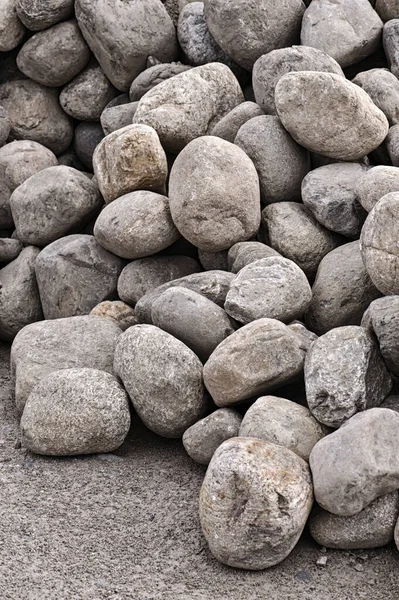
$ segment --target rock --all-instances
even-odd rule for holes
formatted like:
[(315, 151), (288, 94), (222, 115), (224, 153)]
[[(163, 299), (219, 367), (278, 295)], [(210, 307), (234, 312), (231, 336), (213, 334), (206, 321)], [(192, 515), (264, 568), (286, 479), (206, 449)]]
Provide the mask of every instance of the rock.
[(228, 270), (233, 273), (237, 273), (246, 266), (260, 259), (278, 256), (280, 254), (272, 248), (260, 242), (255, 241), (253, 242), (239, 242), (230, 247), (228, 254)]
[(306, 175), (302, 182), (302, 198), (305, 205), (322, 225), (332, 231), (350, 238), (359, 238), (362, 226), (367, 215), (357, 200), (356, 191), (357, 182), (367, 173), (367, 168), (363, 165), (356, 163), (340, 163), (318, 167)]
[(399, 44), (398, 40), (399, 24), (399, 19), (392, 19), (385, 24), (383, 30), (383, 46), (386, 57), (392, 73), (397, 77), (399, 74)]
[(377, 148), (384, 140), (388, 132), (388, 122), (384, 114), (378, 109), (364, 90), (336, 74), (316, 72), (299, 72), (285, 74), (277, 83), (275, 97), (277, 113), (283, 125), (297, 142), (309, 150), (338, 160), (347, 161), (356, 160), (365, 156)]
[(386, 116), (390, 125), (399, 124), (399, 80), (388, 69), (376, 68), (358, 74), (352, 81), (366, 91), (376, 105)]
[(388, 153), (389, 159), (393, 166), (399, 167), (399, 125), (393, 125), (389, 130), (388, 136), (385, 141), (385, 146)]
[(181, 341), (193, 351), (202, 362), (206, 362), (209, 357), (218, 345), (226, 338), (234, 332), (233, 323), (224, 310), (220, 307), (200, 294), (191, 290), (179, 287), (171, 287), (163, 292), (152, 304), (151, 319), (153, 324)]
[(103, 301), (92, 309), (89, 314), (106, 318), (113, 320), (123, 331), (139, 323), (133, 309), (128, 305), (121, 301)]
[(141, 297), (157, 288), (165, 283), (200, 271), (200, 267), (194, 259), (186, 256), (152, 256), (147, 258), (138, 259), (128, 264), (122, 271), (118, 280), (118, 294), (121, 299), (128, 304), (134, 305), (139, 301)]
[(130, 423), (129, 401), (125, 391), (113, 375), (96, 369), (81, 368), (77, 369), (65, 369), (51, 373), (42, 379), (32, 391), (26, 403), (21, 421), (22, 445), (34, 453), (55, 456), (62, 456), (86, 454), (101, 452), (110, 452), (118, 448), (123, 442), (129, 431)]
[(95, 150), (99, 144), (104, 138), (104, 134), (100, 123), (94, 122), (80, 122), (75, 129), (74, 134), (73, 146), (77, 156), (85, 168), (92, 172), (93, 170), (93, 157)]
[(399, 192), (399, 167), (385, 166), (382, 165), (373, 167), (364, 173), (357, 181), (354, 189), (356, 198), (366, 211), (370, 212), (382, 197), (391, 192)]
[(316, 500), (321, 507), (331, 513), (342, 516), (352, 516), (358, 513), (379, 497), (397, 490), (399, 481), (399, 414), (389, 409), (373, 408), (372, 409), (356, 414), (333, 433), (320, 440), (313, 448), (310, 458), (310, 463)]
[(274, 96), (277, 83), (282, 76), (290, 72), (303, 71), (316, 71), (329, 72), (344, 76), (341, 66), (334, 59), (318, 49), (305, 46), (292, 46), (273, 50), (259, 57), (255, 63), (252, 74), (252, 82), (256, 101), (266, 114), (276, 115), (276, 110)]
[(256, 395), (263, 394), (288, 383), (294, 380), (302, 373), (305, 355), (302, 340), (284, 324), (274, 319), (263, 318), (252, 322), (238, 330), (222, 342), (212, 354), (204, 367), (204, 382), (214, 401), (217, 406), (228, 406)]
[(85, 168), (84, 166), (79, 160), (73, 147), (69, 147), (67, 150), (57, 157), (59, 165), (62, 165), (71, 167), (84, 172)]
[(250, 101), (248, 102), (244, 102), (240, 104), (233, 109), (217, 123), (210, 133), (213, 136), (219, 137), (233, 143), (240, 128), (244, 124), (255, 117), (261, 116), (263, 112), (259, 106), (255, 103)]
[(399, 213), (399, 192), (392, 192), (380, 199), (369, 214), (362, 230), (361, 239), (361, 248), (362, 256), (367, 272), (377, 289), (384, 295), (399, 294), (399, 282), (396, 274), (399, 263), (399, 249), (397, 244), (398, 236), (398, 225), (396, 220)]
[(2, 228), (12, 230), (14, 226), (9, 203), (9, 199), (11, 195), (11, 193), (9, 189), (5, 183), (0, 176), (0, 225)]
[(59, 165), (42, 170), (31, 176), (14, 191), (10, 199), (10, 205), (18, 239), (24, 243), (39, 246), (44, 246), (83, 226), (100, 207), (102, 202), (98, 188), (94, 183), (79, 171), (73, 168)]
[(191, 69), (168, 79), (150, 90), (140, 101), (134, 116), (134, 123), (141, 123), (153, 127), (157, 132), (163, 147), (168, 151), (177, 154), (190, 142), (201, 136), (209, 134), (218, 122), (234, 108), (243, 102), (244, 98), (238, 82), (229, 68), (219, 63), (213, 63)]
[(231, 0), (227, 3), (222, 0), (205, 0), (204, 4), (206, 21), (211, 34), (219, 46), (236, 62), (250, 72), (255, 62), (260, 56), (277, 48), (289, 46), (298, 42), (302, 17), (305, 9), (302, 0), (285, 0), (277, 4), (264, 0), (254, 3), (249, 0)]
[(287, 448), (308, 462), (309, 456), (314, 445), (327, 434), (327, 429), (318, 423), (307, 408), (289, 400), (273, 396), (266, 396), (258, 399), (247, 411), (242, 421), (238, 436), (241, 437), (258, 438), (270, 443)]
[(312, 507), (313, 499), (311, 478), (306, 462), (286, 448), (253, 438), (233, 438), (224, 442), (214, 453), (201, 488), (199, 505), (201, 527), (211, 552), (218, 560), (232, 567), (258, 570), (270, 567), (277, 564), (287, 557), (298, 541)]
[(123, 261), (101, 247), (91, 235), (76, 234), (67, 236), (55, 241), (42, 250), (36, 262), (36, 273), (45, 319), (55, 319), (87, 314), (101, 301), (111, 298), (116, 294), (117, 280), (123, 266)]
[(223, 408), (215, 411), (190, 427), (184, 432), (182, 440), (185, 449), (191, 458), (200, 464), (208, 465), (216, 449), (226, 440), (237, 436), (242, 419), (241, 415), (233, 409)]
[(148, 92), (154, 87), (176, 75), (182, 73), (191, 69), (191, 66), (183, 64), (179, 62), (173, 62), (171, 63), (161, 63), (150, 66), (136, 77), (133, 81), (130, 87), (129, 96), (131, 102), (137, 102)]
[(323, 334), (334, 328), (347, 325), (359, 325), (364, 312), (371, 302), (381, 295), (371, 280), (363, 264), (359, 242), (355, 241), (341, 246), (327, 254), (320, 263), (312, 291), (312, 301), (305, 316), (305, 320), (310, 329), (319, 335)]
[(277, 256), (258, 260), (242, 268), (233, 281), (226, 297), (225, 308), (226, 312), (238, 322), (246, 324), (261, 318), (276, 319), (288, 323), (303, 316), (311, 301), (312, 295), (311, 288), (303, 271), (293, 262), (283, 257)]
[(398, 520), (395, 527), (394, 534), (394, 538), (395, 544), (397, 549), (399, 549), (399, 518)]
[(257, 232), (260, 222), (260, 202), (258, 177), (254, 165), (244, 151), (229, 142), (213, 136), (206, 136), (194, 140), (179, 154), (174, 163), (170, 174), (169, 187), (170, 208), (173, 221), (181, 234), (189, 241), (201, 249), (215, 252), (230, 248), (234, 243), (248, 239)]
[[(315, 333), (310, 331), (306, 327), (301, 321), (295, 320), (288, 325), (288, 328), (301, 338), (304, 347), (307, 352), (311, 345), (319, 337)], [(297, 397), (296, 395), (294, 398), (290, 398), (296, 401)]]
[(399, 17), (399, 7), (396, 0), (376, 0), (375, 9), (383, 21), (389, 21), (395, 19)]
[(382, 298), (378, 298), (371, 303), (363, 315), (362, 326), (376, 336), (382, 356), (387, 367), (392, 374), (399, 378), (399, 338), (397, 334), (399, 323), (399, 296), (389, 296)]
[(127, 330), (120, 338), (116, 348), (114, 365), (115, 371), (121, 379), (139, 417), (150, 430), (164, 437), (175, 438), (181, 437), (186, 429), (202, 417), (205, 406), (205, 392), (202, 380), (202, 365), (196, 355), (184, 344), (167, 333), (151, 325), (138, 325)]
[(31, 79), (43, 85), (51, 87), (59, 87), (64, 85), (76, 76), (87, 64), (90, 58), (90, 51), (81, 33), (76, 20), (71, 20), (53, 26), (32, 36), (22, 47), (17, 57), (17, 64), (22, 73)]
[(10, 262), (14, 260), (18, 257), (21, 252), (23, 248), (22, 244), (19, 240), (15, 239), (3, 238), (5, 239), (0, 239), (0, 262)]
[(32, 31), (39, 31), (50, 27), (61, 21), (64, 21), (73, 16), (74, 8), (74, 0), (46, 0), (46, 2), (37, 2), (37, 0), (16, 0), (16, 10), (19, 18), (26, 27)]
[(0, 147), (4, 145), (6, 143), (10, 133), (11, 129), (11, 122), (8, 116), (8, 111), (7, 113), (6, 109), (1, 106), (0, 107)]
[(390, 394), (380, 405), (379, 408), (385, 408), (393, 410), (396, 412), (399, 412), (399, 395), (394, 394)]
[(340, 244), (340, 238), (323, 227), (314, 217), (308, 208), (297, 202), (281, 202), (271, 204), (262, 211), (262, 224), (265, 236), (272, 248), (278, 251), (281, 255), (297, 264), (307, 277), (314, 278), (321, 260), (325, 256)]
[(0, 179), (4, 181), (11, 193), (29, 178), (40, 171), (44, 169), (58, 165), (57, 158), (51, 150), (34, 141), (22, 140), (9, 143), (0, 149)]
[(379, 497), (355, 515), (349, 517), (334, 515), (322, 509), (317, 510), (310, 516), (309, 523), (310, 533), (317, 543), (325, 547), (345, 550), (377, 548), (385, 545), (393, 541), (395, 525), (399, 515), (399, 493), (395, 492)]
[(259, 178), (262, 203), (267, 204), (292, 200), (300, 200), (301, 194), (301, 182), (310, 169), (310, 160), (308, 152), (297, 144), (286, 131), (277, 117), (269, 115), (262, 115), (249, 120), (240, 128), (235, 139), (234, 143), (244, 151), (254, 163)]
[(181, 237), (173, 223), (170, 213), (168, 197), (148, 191), (136, 191), (122, 196), (104, 208), (97, 219), (94, 228), (94, 235), (98, 243), (106, 249), (120, 257), (133, 260), (154, 254), (167, 247)]
[(113, 132), (132, 124), (133, 118), (139, 102), (133, 102), (119, 103), (120, 96), (107, 105), (101, 114), (100, 120), (104, 133), (106, 136)]
[(216, 252), (212, 252), (204, 250), (198, 250), (198, 256), (199, 260), (204, 270), (228, 270), (227, 263), (227, 257), (228, 253), (227, 250)]
[(75, 119), (86, 121), (98, 121), (107, 105), (114, 99), (117, 93), (115, 89), (105, 75), (96, 61), (92, 60), (79, 74), (62, 89), (59, 100), (62, 108), (69, 115)]
[(171, 62), (177, 53), (177, 45), (175, 29), (167, 11), (159, 0), (134, 0), (128, 3), (118, 0), (76, 0), (75, 5), (76, 16), (83, 35), (105, 74), (116, 88), (122, 91), (126, 91), (135, 77), (145, 69), (148, 55), (156, 56), (161, 62)]
[(3, 0), (1, 9), (0, 20), (0, 52), (7, 52), (17, 47), (24, 36), (25, 29), (22, 23), (19, 19), (16, 10), (16, 0)]
[(382, 32), (383, 24), (377, 13), (373, 9), (368, 0), (336, 0), (327, 3), (322, 0), (313, 0), (303, 16), (301, 35), (301, 45), (310, 46), (317, 48), (334, 58), (343, 68), (359, 62), (375, 52), (378, 48)]
[(43, 319), (43, 315), (35, 274), (35, 265), (39, 251), (37, 248), (30, 246), (20, 251), (18, 257), (0, 270), (0, 340), (10, 342), (24, 326)]
[(392, 386), (392, 379), (387, 371), (374, 337), (363, 327), (355, 326), (338, 327), (326, 333), (313, 343), (307, 354), (305, 362), (305, 382), (307, 403), (314, 417), (321, 423), (336, 429), (353, 416), (356, 412), (366, 410), (379, 405), (388, 395)]
[(15, 386), (15, 397), (17, 409), (22, 414), (27, 398), (38, 382), (48, 374), (61, 369), (82, 368), (93, 368), (113, 374), (113, 362), (116, 343), (121, 330), (112, 320), (94, 316), (80, 316), (69, 318), (43, 321), (25, 326), (16, 336), (11, 349), (11, 372)]
[(49, 148), (55, 155), (60, 154), (66, 150), (72, 141), (73, 131), (72, 122), (62, 109), (58, 100), (58, 90), (50, 89), (30, 80), (16, 80), (0, 85), (0, 104), (4, 105), (8, 112), (11, 123), (10, 140), (31, 140)]
[(139, 189), (144, 189), (164, 193), (167, 174), (167, 160), (156, 131), (150, 127), (136, 124), (122, 128), (106, 136), (98, 145), (93, 156), (93, 163), (94, 173), (97, 178), (99, 187), (106, 203), (109, 203), (121, 196)]

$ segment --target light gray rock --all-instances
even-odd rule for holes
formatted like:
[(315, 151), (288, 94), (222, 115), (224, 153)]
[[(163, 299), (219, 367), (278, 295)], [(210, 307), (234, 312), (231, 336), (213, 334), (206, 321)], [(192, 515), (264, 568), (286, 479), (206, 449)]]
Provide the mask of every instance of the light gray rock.
[(4, 105), (8, 112), (11, 123), (10, 140), (31, 140), (45, 146), (57, 155), (65, 151), (71, 143), (73, 135), (73, 127), (71, 119), (63, 111), (58, 100), (58, 90), (48, 88), (28, 79), (10, 81), (0, 85), (0, 104)]
[(252, 322), (238, 330), (222, 342), (212, 354), (204, 367), (204, 382), (216, 405), (221, 407), (230, 405), (256, 395), (267, 393), (294, 380), (302, 373), (305, 355), (304, 343), (302, 339), (281, 322), (273, 319), (264, 318)]
[(74, 133), (73, 146), (75, 152), (79, 160), (88, 171), (93, 172), (93, 156), (96, 149), (99, 144), (104, 138), (104, 133), (100, 123), (96, 122), (80, 122), (75, 129)]
[(393, 19), (385, 23), (383, 30), (383, 45), (384, 51), (390, 67), (391, 72), (397, 77), (399, 74), (399, 42), (398, 38), (399, 26), (399, 19)]
[(4, 107), (0, 106), (0, 147), (5, 144), (9, 136), (11, 129), (11, 122), (8, 116), (8, 112)]
[(166, 156), (156, 131), (148, 126), (135, 124), (120, 129), (106, 136), (98, 145), (93, 156), (93, 166), (100, 190), (107, 204), (119, 197), (133, 191), (143, 189), (164, 193), (168, 170)]
[(180, 235), (173, 222), (170, 213), (168, 197), (149, 191), (135, 191), (120, 197), (104, 208), (97, 219), (94, 228), (94, 235), (98, 243), (106, 249), (120, 257), (133, 260), (154, 254), (166, 248), (179, 239)]
[(336, 74), (316, 72), (297, 72), (284, 75), (277, 83), (275, 97), (277, 113), (286, 129), (298, 143), (309, 150), (338, 160), (349, 161), (356, 160), (365, 156), (380, 146), (388, 132), (388, 121), (382, 111), (377, 108), (365, 91)]
[(373, 408), (372, 409), (356, 414), (336, 431), (322, 439), (315, 445), (310, 456), (310, 463), (316, 500), (321, 507), (331, 513), (342, 516), (352, 516), (357, 514), (377, 498), (398, 489), (399, 475), (399, 414), (389, 409)]
[(190, 65), (185, 65), (179, 62), (165, 63), (158, 63), (149, 65), (147, 60), (147, 68), (134, 79), (130, 87), (129, 96), (131, 102), (137, 102), (148, 92), (153, 88), (168, 79), (192, 68)]
[(389, 130), (388, 136), (385, 141), (385, 146), (388, 153), (389, 158), (393, 166), (399, 167), (399, 125), (393, 125)]
[(138, 105), (138, 102), (128, 102), (128, 95), (122, 95), (126, 98), (126, 102), (121, 102), (121, 95), (107, 105), (101, 114), (100, 120), (104, 133), (106, 136), (113, 132), (132, 124), (134, 115)]
[(276, 319), (286, 323), (301, 318), (309, 306), (312, 296), (311, 288), (303, 271), (292, 261), (283, 257), (277, 256), (258, 260), (242, 268), (233, 281), (228, 292), (224, 306), (227, 313), (238, 322), (246, 324), (259, 319), (265, 318)]
[(139, 324), (133, 308), (121, 301), (103, 301), (96, 306), (90, 311), (90, 315), (98, 316), (112, 320), (124, 331), (130, 327)]
[(166, 290), (152, 303), (151, 320), (154, 325), (174, 336), (188, 346), (199, 358), (202, 362), (206, 362), (210, 355), (221, 342), (234, 332), (234, 324), (224, 310), (216, 304), (197, 292), (177, 286)]
[(367, 215), (357, 200), (355, 188), (357, 183), (367, 172), (367, 166), (357, 163), (340, 163), (322, 166), (308, 173), (302, 182), (302, 198), (305, 205), (312, 213), (317, 220), (328, 229), (350, 238), (359, 238), (362, 226)]
[(311, 412), (319, 422), (333, 428), (338, 428), (357, 412), (366, 410), (380, 405), (383, 400), (388, 396), (392, 386), (392, 380), (386, 368), (374, 337), (364, 327), (354, 326), (338, 327), (326, 333), (313, 343), (306, 356), (304, 371), (307, 403)]
[(304, 347), (307, 352), (311, 345), (319, 337), (315, 333), (310, 331), (306, 327), (301, 321), (295, 320), (288, 325), (289, 329), (301, 338)]
[(382, 356), (389, 371), (398, 378), (399, 376), (399, 338), (398, 334), (399, 320), (399, 296), (387, 296), (373, 301), (364, 313), (362, 321), (362, 326), (376, 336)]
[(22, 244), (19, 240), (15, 239), (6, 238), (2, 238), (0, 241), (0, 262), (10, 262), (14, 260), (18, 257), (21, 252), (23, 248)]
[(277, 48), (289, 46), (298, 42), (302, 17), (305, 6), (301, 0), (282, 0), (277, 4), (262, 0), (255, 2), (248, 0), (231, 0), (227, 3), (223, 0), (204, 0), (206, 22), (211, 34), (219, 46), (236, 62), (250, 72), (255, 62), (260, 56)]
[(0, 179), (4, 181), (11, 193), (26, 180), (35, 174), (44, 169), (58, 165), (57, 159), (53, 152), (44, 146), (36, 142), (27, 140), (22, 140), (9, 143), (0, 149)]
[(399, 17), (399, 6), (397, 0), (376, 0), (375, 9), (383, 21), (389, 21), (395, 19)]
[(256, 102), (263, 109), (266, 114), (276, 115), (276, 109), (274, 100), (275, 88), (280, 78), (287, 73), (295, 71), (316, 71), (329, 72), (344, 76), (341, 66), (334, 59), (318, 49), (305, 46), (292, 46), (273, 50), (259, 57), (255, 63), (252, 74), (252, 81)]
[(198, 250), (198, 256), (199, 260), (204, 270), (228, 270), (227, 261), (228, 250), (216, 252), (212, 252), (204, 250)]
[(363, 263), (359, 242), (355, 241), (339, 247), (326, 255), (320, 263), (312, 290), (312, 300), (305, 317), (306, 323), (310, 329), (319, 335), (323, 334), (333, 328), (348, 325), (359, 325), (364, 312), (372, 301), (381, 295), (371, 280)]
[(49, 373), (62, 369), (81, 368), (93, 368), (113, 374), (113, 360), (117, 340), (122, 331), (112, 320), (94, 316), (79, 316), (70, 318), (41, 321), (26, 326), (16, 336), (11, 349), (11, 372), (13, 381), (15, 385), (15, 398), (17, 409), (22, 414), (27, 398), (38, 382)]
[(179, 232), (189, 241), (202, 250), (215, 251), (226, 250), (237, 242), (246, 240), (256, 233), (260, 224), (260, 201), (258, 176), (252, 162), (242, 149), (222, 139), (212, 136), (205, 136), (192, 141), (179, 155), (172, 166), (169, 183), (170, 207), (172, 218)]
[(209, 63), (186, 71), (166, 80), (150, 90), (140, 101), (134, 116), (134, 123), (141, 123), (153, 127), (157, 132), (165, 150), (176, 154), (182, 150), (188, 143), (197, 138), (209, 134), (217, 123), (233, 109), (244, 101), (244, 97), (238, 82), (229, 68), (221, 63)]
[(366, 211), (370, 212), (382, 197), (391, 192), (399, 192), (399, 168), (390, 166), (379, 165), (372, 168), (365, 172), (357, 181), (354, 189), (356, 198)]
[(16, 12), (16, 0), (3, 0), (2, 3), (0, 17), (0, 52), (7, 52), (17, 47), (23, 38), (25, 33), (25, 29)]
[(114, 366), (116, 374), (120, 377), (138, 415), (147, 427), (162, 437), (177, 438), (182, 436), (185, 430), (201, 418), (205, 408), (205, 391), (202, 379), (202, 364), (196, 355), (184, 344), (167, 333), (151, 325), (135, 325), (122, 334), (116, 348)]
[(121, 0), (76, 0), (75, 5), (76, 16), (82, 33), (104, 72), (116, 88), (122, 91), (126, 91), (135, 77), (145, 69), (148, 55), (156, 56), (161, 62), (171, 62), (177, 54), (177, 43), (175, 29), (171, 20), (165, 8), (159, 0), (134, 0), (128, 3)]
[(280, 256), (279, 253), (272, 248), (260, 242), (254, 241), (250, 242), (238, 242), (231, 247), (228, 252), (228, 270), (234, 273), (238, 273), (241, 269), (257, 260), (271, 257)]
[(16, 0), (16, 10), (19, 18), (26, 27), (32, 31), (39, 31), (50, 27), (61, 21), (64, 21), (73, 16), (74, 8), (74, 0), (46, 0), (45, 2), (34, 0)]
[(233, 438), (223, 443), (214, 453), (201, 488), (199, 505), (201, 527), (212, 554), (219, 560), (229, 566), (254, 570), (264, 569), (277, 564), (286, 558), (295, 546), (303, 530), (313, 503), (312, 485), (308, 465), (297, 455), (283, 447), (253, 438)]
[(73, 168), (59, 165), (42, 170), (30, 177), (15, 190), (11, 196), (10, 203), (12, 214), (16, 229), (16, 235), (21, 242), (42, 247), (54, 241), (83, 226), (100, 207), (102, 202), (97, 185), (80, 172)]
[(9, 343), (24, 326), (43, 319), (43, 315), (35, 273), (35, 264), (39, 253), (39, 249), (29, 246), (20, 252), (18, 257), (0, 270), (0, 339)]
[(219, 137), (233, 143), (241, 126), (255, 117), (263, 115), (263, 111), (256, 103), (249, 101), (239, 104), (222, 119), (217, 123), (210, 133), (213, 136)]
[(224, 441), (237, 436), (242, 419), (241, 415), (233, 409), (223, 408), (215, 411), (190, 427), (184, 432), (182, 440), (184, 448), (192, 459), (200, 464), (208, 465), (215, 451)]
[(359, 62), (375, 52), (380, 42), (383, 24), (379, 16), (373, 9), (368, 0), (333, 0), (333, 2), (325, 2), (321, 0), (313, 0), (305, 12), (302, 23), (301, 38), (302, 45), (315, 47), (334, 58), (343, 68)]
[(327, 429), (316, 420), (307, 408), (284, 398), (272, 396), (265, 396), (260, 398), (248, 409), (241, 423), (238, 436), (243, 437), (258, 438), (270, 443), (287, 448), (308, 462), (309, 456), (314, 445), (327, 434)]
[(249, 120), (240, 128), (234, 141), (249, 157), (253, 161), (259, 177), (261, 196), (262, 203), (267, 204), (292, 200), (300, 200), (301, 194), (301, 182), (310, 169), (310, 160), (308, 152), (297, 144), (287, 132), (277, 117), (269, 115), (262, 115)]
[(364, 89), (371, 98), (376, 106), (385, 114), (390, 125), (394, 125), (399, 123), (399, 82), (395, 75), (387, 69), (379, 68), (375, 68), (358, 74), (352, 81), (354, 83)]
[(53, 242), (41, 251), (36, 263), (36, 275), (45, 319), (55, 319), (87, 314), (100, 302), (116, 295), (117, 280), (124, 264), (121, 259), (108, 252), (97, 243), (93, 236), (80, 234), (66, 236)]

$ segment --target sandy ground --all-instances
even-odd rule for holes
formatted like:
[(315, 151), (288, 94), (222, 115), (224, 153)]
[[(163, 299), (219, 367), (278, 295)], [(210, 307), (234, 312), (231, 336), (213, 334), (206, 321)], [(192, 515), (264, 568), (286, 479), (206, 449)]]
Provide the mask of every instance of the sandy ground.
[(267, 600), (396, 600), (399, 596), (399, 555), (392, 546), (379, 550), (355, 553), (327, 551), (328, 561), (326, 567), (317, 567), (316, 562), (323, 554), (321, 549), (305, 535), (290, 557), (278, 566), (263, 572), (247, 572), (231, 569), (220, 564), (210, 555), (200, 530), (197, 514), (197, 500), (204, 469), (190, 461), (179, 441), (160, 439), (135, 422), (125, 445), (115, 454), (66, 459), (49, 459), (35, 456), (18, 447), (19, 438), (17, 417), (14, 410), (8, 373), (8, 347), (1, 346), (0, 354), (0, 600), (256, 600), (260, 598)]

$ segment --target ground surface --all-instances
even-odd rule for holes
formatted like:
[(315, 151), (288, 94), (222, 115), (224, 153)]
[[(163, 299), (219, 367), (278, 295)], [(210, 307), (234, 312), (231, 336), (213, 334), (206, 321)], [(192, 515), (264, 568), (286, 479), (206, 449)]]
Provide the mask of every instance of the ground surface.
[(383, 600), (396, 600), (399, 596), (399, 554), (391, 547), (375, 551), (351, 553), (327, 551), (328, 561), (326, 567), (317, 567), (316, 562), (323, 554), (317, 545), (306, 536), (288, 559), (276, 567), (264, 572), (244, 572), (225, 567), (212, 558), (201, 534), (197, 516), (197, 499), (204, 471), (187, 457), (179, 441), (160, 439), (135, 423), (125, 445), (115, 454), (73, 459), (49, 459), (32, 455), (17, 447), (19, 439), (17, 416), (14, 411), (8, 372), (8, 349), (2, 346), (0, 353), (0, 600), (190, 600)]

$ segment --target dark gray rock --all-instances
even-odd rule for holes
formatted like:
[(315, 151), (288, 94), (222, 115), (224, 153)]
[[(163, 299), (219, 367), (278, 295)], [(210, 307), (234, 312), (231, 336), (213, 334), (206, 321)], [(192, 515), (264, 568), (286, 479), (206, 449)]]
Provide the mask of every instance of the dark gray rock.
[(101, 114), (100, 120), (105, 136), (117, 130), (132, 124), (134, 115), (138, 105), (138, 102), (128, 102), (128, 95), (122, 95), (126, 97), (126, 102), (121, 102), (120, 100), (121, 96), (110, 102), (105, 108)]
[(383, 21), (389, 21), (395, 19), (399, 17), (399, 6), (396, 0), (376, 0), (375, 5), (375, 9)]
[(150, 66), (138, 75), (133, 81), (130, 87), (129, 96), (131, 102), (138, 102), (146, 93), (159, 84), (185, 71), (191, 69), (191, 65), (185, 65), (179, 62), (174, 62), (170, 63), (161, 63)]
[(11, 129), (11, 122), (8, 115), (8, 111), (4, 107), (0, 106), (0, 147), (5, 144), (9, 136)]
[(2, 238), (0, 241), (0, 262), (10, 262), (14, 260), (18, 257), (21, 252), (23, 248), (22, 244), (19, 240), (15, 239), (6, 238)]
[(244, 102), (238, 105), (217, 123), (210, 133), (213, 136), (219, 137), (233, 143), (241, 126), (251, 119), (262, 115), (264, 111), (255, 103), (250, 101), (248, 102)]
[(278, 256), (280, 256), (278, 252), (272, 248), (261, 242), (253, 241), (247, 242), (238, 242), (231, 247), (228, 252), (228, 270), (233, 273), (237, 273), (246, 266), (260, 259)]
[(16, 0), (16, 10), (19, 18), (26, 27), (32, 31), (38, 31), (49, 28), (59, 22), (68, 19), (73, 16), (74, 8), (74, 0), (47, 0), (43, 2), (35, 0)]
[(74, 132), (73, 147), (78, 158), (87, 170), (93, 172), (93, 156), (95, 150), (104, 137), (104, 133), (100, 123), (94, 122), (82, 122), (77, 125)]

